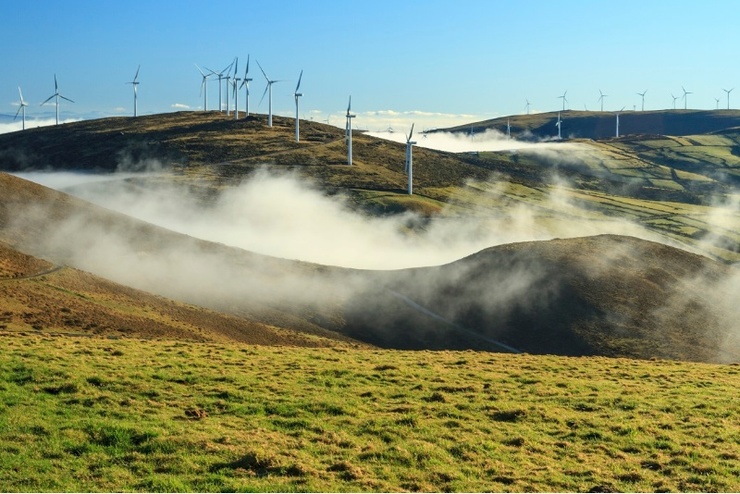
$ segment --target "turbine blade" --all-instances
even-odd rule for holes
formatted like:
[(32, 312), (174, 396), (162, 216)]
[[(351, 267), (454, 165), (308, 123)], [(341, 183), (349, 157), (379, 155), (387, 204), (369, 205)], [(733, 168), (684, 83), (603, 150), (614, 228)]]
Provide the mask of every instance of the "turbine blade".
[(200, 67), (196, 64), (194, 64), (198, 70), (205, 79), (206, 75)]
[(74, 101), (60, 94), (59, 93), (59, 97), (70, 102), (74, 103)]
[(414, 125), (416, 124), (412, 123), (412, 126), (410, 131), (408, 140), (410, 141), (413, 135)]
[(20, 86), (18, 88), (19, 94), (21, 105), (25, 104), (24, 103), (24, 102)]
[(23, 107), (23, 105), (20, 105), (14, 117), (14, 121), (15, 120)]
[(48, 98), (43, 102), (39, 105), (42, 106), (56, 96), (58, 95), (56, 94), (53, 95)]
[(54, 74), (55, 88), (55, 92), (58, 92), (58, 85), (57, 81), (56, 74)]
[(236, 57), (234, 63), (234, 77), (236, 77), (238, 70), (238, 57)]
[(347, 111), (348, 116), (351, 110), (351, 94), (349, 97), (349, 98), (348, 106)]
[(267, 93), (270, 86), (269, 81), (268, 84), (266, 86), (262, 96), (258, 105), (259, 106), (261, 105)]
[(296, 93), (298, 92), (301, 82), (303, 71), (304, 70), (301, 70), (298, 81), (295, 92)]
[(136, 72), (135, 77), (134, 76), (133, 82), (136, 82), (137, 79), (139, 74), (140, 69), (140, 65), (139, 65)]
[(249, 67), (250, 57), (248, 53), (248, 58), (247, 60), (245, 73), (245, 77), (246, 79), (249, 69)]
[(269, 79), (264, 70), (261, 66), (258, 61), (256, 61), (258, 65), (258, 66), (263, 74), (263, 75), (268, 82), (269, 84)]

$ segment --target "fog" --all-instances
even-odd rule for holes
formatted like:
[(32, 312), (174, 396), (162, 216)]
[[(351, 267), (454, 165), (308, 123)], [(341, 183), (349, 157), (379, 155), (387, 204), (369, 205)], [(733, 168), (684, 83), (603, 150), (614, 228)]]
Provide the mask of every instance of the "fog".
[[(523, 203), (498, 210), (467, 211), (464, 216), (454, 211), (455, 199), (444, 214), (430, 220), (411, 213), (380, 217), (363, 214), (352, 207), (348, 198), (340, 194), (329, 197), (305, 179), (293, 174), (275, 174), (264, 169), (234, 188), (227, 189), (211, 200), (205, 201), (196, 191), (155, 180), (157, 175), (116, 174), (103, 176), (65, 173), (26, 173), (19, 176), (74, 195), (102, 206), (177, 232), (271, 256), (345, 267), (368, 269), (394, 269), (445, 264), (488, 247), (513, 242), (612, 233), (659, 240), (659, 236), (635, 224), (597, 215), (571, 204), (562, 184), (554, 188), (537, 207)], [(491, 200), (503, 200), (506, 183), (477, 184)]]

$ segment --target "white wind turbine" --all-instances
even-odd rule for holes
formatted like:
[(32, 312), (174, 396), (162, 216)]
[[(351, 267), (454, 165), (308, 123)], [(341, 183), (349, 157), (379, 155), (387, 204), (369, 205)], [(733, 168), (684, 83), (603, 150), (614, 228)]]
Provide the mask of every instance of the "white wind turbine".
[(299, 98), (304, 95), (298, 92), (301, 82), (302, 78), (303, 70), (301, 70), (296, 88), (294, 93), (295, 105), (296, 109), (295, 126), (295, 138), (296, 142), (299, 142)]
[[(224, 73), (230, 70), (234, 62), (233, 61), (220, 72), (216, 72), (211, 69), (205, 68), (213, 74), (217, 76), (219, 84), (219, 104), (218, 111), (223, 111), (222, 104), (222, 86), (221, 82), (224, 77)], [(227, 95), (228, 97), (228, 92)]]
[(260, 103), (265, 98), (265, 94), (269, 92), (268, 111), (268, 126), (272, 128), (272, 84), (281, 81), (277, 80), (270, 80), (261, 66), (257, 60), (258, 66), (263, 74), (267, 82), (267, 85), (261, 99)]
[(644, 111), (644, 98), (647, 91), (647, 89), (641, 93), (636, 93), (636, 94), (641, 96), (642, 102), (641, 107), (641, 111)]
[(134, 115), (132, 116), (136, 117), (137, 115), (137, 90), (139, 83), (137, 80), (140, 68), (140, 65), (139, 65), (136, 72), (134, 79), (132, 81), (128, 82), (128, 84), (132, 84), (133, 88), (134, 96)]
[(413, 147), (416, 143), (416, 141), (411, 141), (413, 133), (414, 125), (412, 122), (412, 126), (410, 132), (407, 137), (406, 144), (406, 154), (405, 171), (408, 175), (407, 190), (408, 194), (411, 195), (413, 194)]
[(241, 86), (245, 88), (245, 118), (249, 116), (249, 82), (254, 79), (248, 77), (249, 63), (250, 59), (248, 55), (244, 78), (243, 78)]
[(349, 101), (346, 116), (346, 135), (348, 146), (348, 165), (352, 166), (352, 118), (356, 118), (356, 115), (351, 113), (351, 96), (350, 94)]
[(55, 89), (55, 93), (44, 101), (40, 106), (42, 106), (53, 98), (55, 99), (56, 117), (55, 121), (57, 126), (59, 123), (59, 97), (70, 102), (74, 103), (75, 102), (59, 93), (58, 86), (56, 75), (54, 75)]
[(238, 83), (241, 79), (238, 76), (237, 69), (238, 71), (238, 56), (235, 60), (235, 65), (233, 82), (234, 108), (234, 120), (238, 120)]
[(676, 100), (680, 98), (678, 97), (677, 97), (672, 94), (671, 94), (673, 101), (673, 108), (675, 111), (676, 107)]
[(693, 94), (692, 92), (686, 91), (684, 87), (682, 85), (684, 103), (685, 105), (685, 111), (687, 108), (687, 98), (688, 94)]
[(212, 70), (209, 74), (205, 74), (201, 68), (196, 64), (195, 65), (202, 76), (202, 80), (200, 88), (200, 93), (204, 96), (204, 101), (203, 105), (204, 111), (207, 111), (207, 78), (214, 74)]
[(25, 107), (29, 105), (24, 101), (21, 90), (20, 86), (18, 87), (19, 95), (19, 106), (18, 110), (15, 115), (14, 120), (15, 120), (20, 112), (22, 112), (22, 130), (25, 130), (26, 116), (26, 114)]
[(512, 138), (511, 137), (511, 130), (510, 121), (507, 117), (507, 130), (506, 134), (508, 139)]
[(529, 115), (530, 111), (530, 107), (531, 105), (529, 101), (525, 98), (526, 103), (525, 106), (526, 114)]
[(716, 102), (716, 108), (718, 111), (719, 107), (719, 103), (720, 99), (718, 98), (714, 98)]
[(604, 98), (608, 96), (609, 95), (605, 94), (599, 89), (600, 96), (598, 100), (599, 101), (601, 106), (600, 107), (602, 112), (604, 111), (603, 106)]
[(558, 129), (558, 139), (561, 139), (561, 130), (562, 124), (561, 115), (559, 111), (558, 113), (558, 119), (555, 125)]
[(568, 100), (566, 99), (567, 90), (560, 96), (558, 96), (558, 99), (562, 99), (563, 100), (563, 104), (562, 111), (565, 111), (565, 106)]
[(727, 93), (727, 108), (729, 111), (730, 107), (730, 93), (735, 89), (733, 88), (732, 88), (728, 90), (727, 89), (723, 89), (723, 91)]

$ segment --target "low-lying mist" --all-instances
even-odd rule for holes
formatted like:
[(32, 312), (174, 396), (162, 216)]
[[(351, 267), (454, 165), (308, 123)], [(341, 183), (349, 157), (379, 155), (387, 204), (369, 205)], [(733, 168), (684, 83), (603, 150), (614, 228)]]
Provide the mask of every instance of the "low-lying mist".
[[(555, 187), (543, 203), (535, 207), (522, 203), (493, 213), (489, 210), (473, 211), (465, 215), (451, 213), (429, 220), (410, 213), (381, 217), (367, 215), (352, 208), (347, 197), (340, 195), (328, 196), (297, 175), (272, 173), (265, 170), (255, 174), (240, 185), (223, 191), (207, 200), (187, 187), (163, 184), (154, 180), (148, 185), (146, 175), (93, 175), (62, 173), (27, 173), (20, 176), (161, 227), (198, 238), (272, 256), (336, 266), (367, 269), (393, 269), (444, 264), (492, 246), (513, 242), (611, 233), (658, 240), (658, 236), (635, 224), (588, 214), (571, 203), (560, 187)], [(494, 199), (504, 196), (503, 184), (485, 184), (487, 194)], [(557, 213), (543, 215), (543, 210)]]

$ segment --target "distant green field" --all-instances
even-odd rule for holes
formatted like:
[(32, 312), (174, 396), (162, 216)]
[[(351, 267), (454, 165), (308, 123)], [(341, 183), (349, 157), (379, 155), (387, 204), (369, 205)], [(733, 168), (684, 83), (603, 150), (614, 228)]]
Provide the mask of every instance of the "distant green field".
[(671, 362), (596, 358), (572, 358), (468, 352), (427, 352), (324, 350), (126, 340), (51, 338), (4, 333), (0, 365), (0, 491), (532, 491), (740, 491), (740, 410), (737, 406), (740, 367)]

